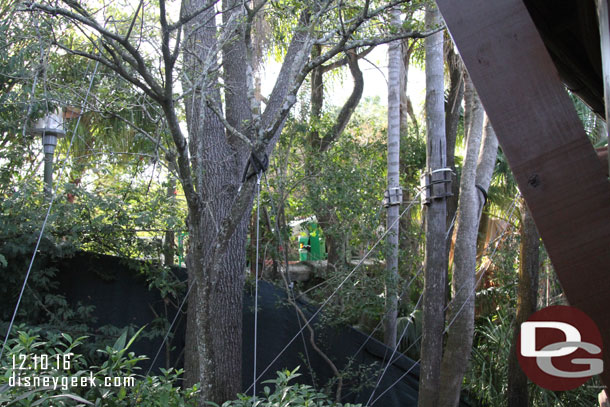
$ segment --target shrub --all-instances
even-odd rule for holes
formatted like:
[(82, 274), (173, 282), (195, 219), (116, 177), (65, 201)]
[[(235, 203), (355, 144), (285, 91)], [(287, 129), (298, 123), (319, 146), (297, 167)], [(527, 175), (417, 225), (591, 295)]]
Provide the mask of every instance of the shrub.
[[(42, 338), (38, 329), (19, 331), (17, 337), (10, 340), (5, 351), (0, 379), (0, 405), (25, 407), (34, 406), (49, 407), (83, 405), (122, 407), (137, 405), (180, 407), (197, 406), (198, 386), (182, 390), (179, 386), (182, 370), (161, 369), (162, 376), (140, 376), (135, 374), (139, 369), (137, 363), (147, 358), (127, 351), (142, 329), (128, 341), (126, 331), (119, 337), (114, 344), (98, 351), (103, 355), (103, 362), (98, 366), (88, 366), (84, 356), (78, 352), (86, 337), (73, 338), (66, 334), (48, 334), (48, 338)], [(37, 376), (40, 383), (32, 383)]]
[[(84, 345), (85, 337), (74, 338), (66, 334), (42, 334), (40, 329), (19, 329), (18, 335), (7, 343), (1, 367), (0, 384), (0, 406), (30, 407), (85, 406), (124, 407), (139, 405), (150, 407), (196, 407), (199, 401), (198, 385), (185, 389), (180, 388), (182, 369), (161, 369), (161, 375), (157, 376), (135, 374), (140, 368), (136, 365), (145, 358), (127, 351), (143, 329), (128, 340), (126, 330), (113, 344), (97, 351), (102, 355), (103, 362), (98, 366), (88, 366), (85, 357), (77, 351)], [(277, 372), (277, 378), (264, 383), (263, 395), (254, 399), (241, 393), (236, 400), (224, 402), (222, 407), (362, 407), (358, 405), (334, 403), (324, 394), (317, 391), (312, 386), (289, 382), (298, 376), (298, 367), (292, 371), (287, 370)], [(32, 385), (33, 377), (38, 377), (42, 384), (43, 377), (49, 377), (46, 385)], [(209, 406), (220, 406), (208, 401)], [(75, 380), (79, 385), (72, 385)]]
[[(312, 386), (297, 383), (291, 384), (288, 382), (301, 375), (297, 373), (298, 367), (292, 371), (286, 370), (277, 372), (277, 379), (262, 382), (265, 384), (270, 384), (274, 386), (273, 390), (268, 386), (264, 386), (263, 391), (264, 395), (256, 397), (256, 401), (252, 396), (247, 396), (242, 394), (238, 395), (238, 399), (234, 401), (228, 401), (222, 404), (222, 407), (248, 407), (252, 406), (261, 407), (339, 407), (361, 407), (361, 405), (334, 403), (328, 399), (328, 396), (315, 390)], [(219, 407), (216, 403), (207, 402), (211, 406)]]

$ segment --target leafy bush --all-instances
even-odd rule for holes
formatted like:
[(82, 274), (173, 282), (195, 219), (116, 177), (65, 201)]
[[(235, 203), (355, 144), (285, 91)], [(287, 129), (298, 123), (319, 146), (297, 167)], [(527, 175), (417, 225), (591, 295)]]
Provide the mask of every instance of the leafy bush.
[[(276, 379), (263, 382), (274, 386), (273, 391), (268, 385), (263, 388), (264, 397), (257, 397), (255, 401), (252, 396), (248, 396), (240, 394), (237, 400), (224, 402), (221, 407), (248, 407), (252, 406), (263, 407), (339, 407), (361, 407), (361, 405), (334, 403), (324, 394), (316, 391), (312, 386), (296, 383), (291, 385), (289, 382), (300, 375), (297, 368), (293, 370), (278, 371)], [(208, 402), (209, 405), (219, 407), (217, 404)]]
[[(508, 311), (500, 311), (495, 315), (480, 321), (475, 325), (475, 336), (470, 368), (465, 380), (464, 388), (484, 405), (507, 406), (506, 396), (508, 377), (508, 361), (513, 332), (513, 326)], [(583, 407), (596, 405), (597, 393), (599, 392), (598, 379), (594, 378), (588, 385), (581, 386), (571, 391), (557, 392), (550, 391), (531, 383), (529, 388), (530, 402), (531, 407), (556, 407), (566, 406)]]
[[(84, 356), (76, 352), (83, 344), (85, 337), (73, 338), (66, 334), (52, 335), (43, 339), (39, 334), (39, 330), (20, 331), (16, 338), (10, 340), (5, 351), (6, 358), (2, 362), (2, 374), (0, 378), (0, 405), (25, 407), (26, 406), (40, 406), (47, 407), (81, 405), (124, 407), (136, 405), (182, 407), (197, 406), (197, 386), (183, 390), (178, 386), (183, 370), (161, 369), (162, 376), (139, 376), (135, 374), (138, 369), (137, 363), (147, 358), (127, 351), (142, 329), (128, 341), (126, 331), (119, 337), (114, 344), (98, 351), (103, 355), (104, 362), (97, 366), (88, 366)], [(49, 383), (44, 386), (32, 386), (25, 383), (27, 377), (32, 382), (35, 377), (48, 377)], [(77, 382), (78, 386), (73, 386), (73, 381)], [(19, 377), (22, 383), (16, 383)], [(123, 385), (116, 385), (119, 381)]]
[[(94, 306), (68, 303), (59, 286), (57, 265), (74, 256), (77, 251), (87, 251), (118, 256), (126, 259), (133, 258), (146, 259), (142, 261), (125, 263), (146, 279), (151, 289), (156, 289), (169, 304), (175, 304), (184, 291), (185, 285), (169, 268), (161, 265), (162, 247), (158, 236), (166, 230), (177, 230), (181, 221), (177, 205), (167, 195), (166, 187), (152, 187), (149, 192), (146, 184), (133, 183), (116, 178), (110, 188), (102, 182), (99, 186), (69, 185), (60, 188), (46, 223), (45, 228), (17, 316), (19, 322), (51, 330), (69, 333), (73, 336), (89, 335), (95, 338), (97, 343), (87, 343), (91, 351), (82, 352), (87, 355), (111, 342), (100, 343), (104, 336), (120, 334), (124, 327), (92, 330)], [(34, 180), (25, 180), (18, 185), (13, 185), (0, 194), (0, 277), (4, 283), (0, 285), (0, 323), (10, 320), (28, 269), (47, 211), (48, 203), (43, 195), (41, 183)], [(163, 336), (167, 331), (167, 317), (163, 313), (146, 333), (149, 338)]]
[[(113, 344), (97, 351), (104, 356), (100, 366), (88, 366), (85, 357), (78, 352), (86, 337), (73, 338), (66, 334), (52, 334), (43, 339), (40, 329), (19, 330), (18, 336), (8, 342), (0, 372), (0, 405), (20, 407), (40, 406), (47, 407), (85, 405), (112, 407), (124, 407), (136, 405), (167, 407), (193, 407), (199, 405), (198, 385), (185, 389), (180, 389), (182, 370), (161, 369), (161, 376), (137, 375), (138, 363), (146, 358), (127, 351), (143, 329), (128, 340), (126, 331)], [(289, 382), (299, 376), (298, 367), (292, 371), (279, 371), (275, 380), (266, 381), (262, 396), (254, 400), (251, 396), (239, 395), (237, 400), (224, 402), (222, 407), (245, 407), (249, 406), (268, 407), (362, 407), (358, 405), (334, 403), (324, 394), (307, 385)], [(34, 386), (25, 383), (26, 376), (31, 382), (35, 376), (49, 378), (48, 386)], [(111, 378), (112, 386), (106, 385), (107, 378)], [(115, 385), (114, 380), (120, 381), (123, 385)], [(78, 381), (79, 385), (71, 385), (73, 380)], [(219, 406), (211, 402), (206, 403), (211, 406)]]

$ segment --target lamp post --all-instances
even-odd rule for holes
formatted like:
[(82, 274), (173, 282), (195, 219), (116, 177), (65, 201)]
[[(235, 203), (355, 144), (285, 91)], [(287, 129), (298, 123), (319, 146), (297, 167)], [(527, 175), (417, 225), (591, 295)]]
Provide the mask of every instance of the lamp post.
[(65, 131), (63, 125), (63, 112), (59, 110), (55, 112), (47, 114), (46, 116), (36, 121), (32, 130), (32, 134), (42, 136), (42, 140), (44, 152), (44, 185), (45, 194), (49, 199), (51, 198), (53, 189), (52, 185), (53, 173), (53, 158), (58, 138), (65, 137)]

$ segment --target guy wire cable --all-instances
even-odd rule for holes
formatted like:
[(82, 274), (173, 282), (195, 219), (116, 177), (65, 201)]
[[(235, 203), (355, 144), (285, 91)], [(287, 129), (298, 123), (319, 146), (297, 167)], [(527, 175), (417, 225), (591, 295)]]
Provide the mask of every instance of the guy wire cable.
[[(279, 246), (284, 248), (284, 259), (286, 271), (282, 276), (283, 281), (286, 286), (288, 297), (294, 305), (298, 324), (301, 330), (301, 334), (307, 365), (312, 382), (315, 386), (316, 379), (312, 367), (307, 344), (303, 330), (305, 330), (301, 322), (301, 317), (298, 310), (295, 308), (299, 306), (296, 304), (297, 299), (294, 294), (293, 285), (288, 272), (288, 262), (286, 252), (286, 247), (284, 247), (282, 236), (279, 224), (279, 212), (274, 203), (268, 179), (265, 172), (263, 173), (269, 194), (269, 199), (272, 209), (275, 214), (276, 224), (276, 232)], [(304, 319), (305, 323), (306, 319)]]
[[(383, 322), (383, 318), (379, 322), (363, 342), (359, 348), (351, 357), (355, 357), (363, 350), (366, 345), (376, 332), (381, 326)], [(398, 300), (401, 302), (403, 296), (411, 285), (423, 271), (423, 266), (418, 268), (417, 273), (413, 276), (405, 287), (404, 287)], [(420, 225), (420, 230), (423, 230), (424, 223), (422, 221)], [(398, 342), (402, 341), (403, 334)], [(391, 359), (390, 357), (390, 363), (393, 363)], [(352, 393), (351, 391), (348, 395)], [(420, 298), (421, 301), (421, 295)], [(419, 305), (419, 299), (418, 302)]]
[[(394, 363), (393, 357), (397, 350), (399, 346), (401, 341), (405, 334), (410, 322), (405, 326), (405, 327), (400, 337), (397, 341), (395, 345), (391, 356), (388, 361), (385, 368), (379, 377), (377, 383), (373, 389), (369, 398), (365, 406), (369, 405), (376, 391), (380, 384), (382, 379), (390, 365)], [(446, 244), (449, 237), (450, 232), (453, 228), (457, 213), (457, 210), (454, 215), (453, 219), (446, 232), (445, 236)], [(414, 313), (418, 307), (423, 297), (423, 291), (419, 298), (414, 308)], [(409, 346), (405, 352), (409, 350), (414, 344), (418, 342), (421, 337), (420, 336)], [(422, 265), (416, 275), (409, 284), (424, 270)], [(402, 351), (401, 354), (405, 354)], [(374, 401), (378, 400), (379, 396), (376, 400)]]
[[(39, 234), (29, 266), (17, 301), (2, 347), (0, 350), (0, 362), (1, 360), (16, 318), (19, 307), (31, 272), (46, 225), (48, 221), (59, 185), (59, 182), (57, 182), (53, 190), (47, 211)], [(82, 115), (79, 115), (75, 128), (72, 135), (65, 159), (57, 179), (60, 180), (64, 172), (68, 159), (80, 122)], [(95, 65), (83, 104), (83, 109), (85, 108), (97, 71), (99, 64), (99, 60)]]
[[(313, 321), (317, 315), (321, 312), (328, 303), (347, 281), (363, 263), (367, 258), (390, 231), (392, 226), (399, 221), (399, 219), (415, 204), (414, 200), (409, 206), (407, 206), (394, 222), (382, 235), (365, 255), (352, 270), (343, 280), (325, 301), (319, 307), (308, 320), (305, 326)], [(268, 365), (259, 376), (259, 377), (266, 373), (267, 371), (298, 337), (305, 327), (303, 327), (285, 346)], [(421, 193), (421, 189), (416, 195), (417, 198)], [(249, 391), (252, 386), (250, 386), (245, 392)]]
[[(393, 383), (376, 398), (370, 405), (366, 405), (365, 407), (369, 407), (375, 404), (383, 395), (397, 384), (407, 375), (412, 371), (414, 367), (420, 363), (421, 359), (417, 360), (411, 368), (402, 375)], [(467, 300), (470, 298), (470, 295), (462, 305), (452, 320), (444, 330), (443, 335), (447, 333), (450, 328), (459, 314), (463, 309)], [(515, 207), (516, 201), (521, 194), (517, 194), (512, 203), (509, 209), (510, 211), (508, 218), (511, 219)], [(481, 275), (478, 280), (474, 287), (478, 284), (489, 267), (488, 265)], [(420, 335), (413, 344), (409, 346), (406, 351), (407, 351), (416, 343), (423, 337)], [(490, 256), (492, 259), (495, 254), (497, 250), (497, 245), (492, 252)], [(451, 300), (444, 309), (445, 312), (452, 303)], [(503, 229), (502, 236), (508, 229), (508, 225)]]
[(254, 311), (254, 332), (253, 345), (254, 349), (253, 356), (253, 404), (255, 407), (256, 403), (257, 359), (257, 348), (258, 314), (258, 291), (259, 287), (258, 284), (259, 262), (259, 245), (260, 205), (260, 192), (261, 188), (260, 184), (261, 174), (257, 173), (257, 209), (256, 214), (257, 218), (256, 225), (256, 252), (255, 277), (255, 288)]
[[(400, 343), (406, 333), (408, 328), (410, 324), (410, 320), (405, 326), (399, 338), (396, 343), (385, 367), (381, 374), (379, 376), (377, 383), (374, 388), (366, 404), (367, 405), (370, 403), (373, 397), (376, 390), (379, 386), (383, 377), (387, 371), (387, 370), (394, 362), (394, 357), (400, 345)], [(423, 291), (419, 298), (414, 308), (413, 312), (415, 312), (419, 306), (420, 303), (423, 297)]]
[[(194, 280), (188, 287), (188, 289), (169, 327), (167, 332), (154, 357), (150, 364), (145, 376), (149, 374), (152, 369), (152, 367), (156, 361), (159, 356), (162, 349), (168, 339), (175, 324), (178, 318), (179, 317), (184, 306), (189, 297), (191, 291), (194, 286), (196, 286), (196, 282)], [(188, 285), (188, 278), (187, 283)]]
[[(380, 320), (380, 321), (373, 330), (367, 337), (365, 340), (356, 352), (351, 356), (354, 357), (360, 353), (374, 334), (380, 327), (382, 325), (383, 319)], [(419, 275), (424, 270), (421, 266), (415, 276), (411, 279), (407, 285), (403, 290), (401, 294), (401, 297), (406, 293), (406, 291)], [(399, 301), (403, 300), (400, 297), (399, 296)]]

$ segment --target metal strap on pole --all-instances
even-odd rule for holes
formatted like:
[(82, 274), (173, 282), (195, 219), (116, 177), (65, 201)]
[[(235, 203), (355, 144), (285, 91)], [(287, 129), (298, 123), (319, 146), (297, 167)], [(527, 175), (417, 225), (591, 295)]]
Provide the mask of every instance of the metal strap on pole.
[(394, 188), (389, 188), (384, 192), (384, 196), (383, 203), (384, 207), (388, 208), (392, 206), (397, 206), (403, 204), (403, 192), (402, 187), (392, 187)]
[(436, 199), (442, 199), (453, 195), (451, 191), (452, 173), (451, 168), (440, 168), (424, 173), (420, 179), (422, 190), (421, 200), (423, 205), (427, 205)]

